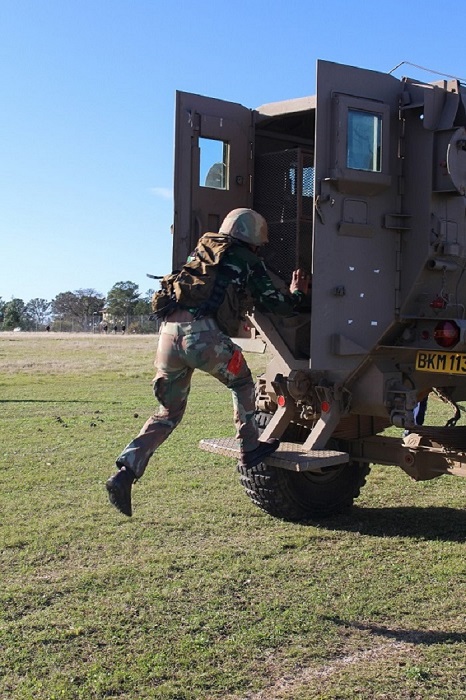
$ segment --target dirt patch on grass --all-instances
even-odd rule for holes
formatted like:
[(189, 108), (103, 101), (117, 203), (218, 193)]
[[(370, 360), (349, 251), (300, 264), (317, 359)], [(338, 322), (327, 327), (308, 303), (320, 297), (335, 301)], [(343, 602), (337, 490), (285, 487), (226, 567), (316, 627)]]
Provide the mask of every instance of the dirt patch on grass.
[(407, 643), (394, 640), (385, 640), (370, 648), (358, 650), (336, 658), (322, 665), (296, 669), (296, 673), (283, 675), (266, 688), (258, 692), (249, 693), (241, 697), (241, 700), (282, 700), (294, 698), (300, 690), (306, 687), (309, 699), (325, 689), (325, 682), (332, 677), (348, 673), (354, 676), (354, 671), (363, 668), (364, 675), (368, 675), (368, 665), (383, 666), (388, 664), (392, 666), (398, 662), (404, 664), (413, 654), (413, 646)]

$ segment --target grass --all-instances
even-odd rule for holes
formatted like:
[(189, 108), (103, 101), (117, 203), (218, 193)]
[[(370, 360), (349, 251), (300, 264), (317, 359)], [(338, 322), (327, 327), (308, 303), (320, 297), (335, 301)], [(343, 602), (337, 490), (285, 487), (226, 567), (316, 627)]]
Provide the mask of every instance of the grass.
[[(231, 403), (228, 392), (209, 377), (196, 372), (187, 413), (179, 429), (161, 448), (134, 491), (134, 517), (127, 520), (107, 503), (104, 484), (117, 454), (155, 407), (150, 385), (156, 337), (2, 333), (0, 337), (0, 562), (0, 698), (19, 700), (86, 700), (110, 698), (125, 700), (314, 700), (466, 698), (465, 641), (465, 481), (449, 477), (416, 484), (396, 468), (375, 466), (352, 514), (306, 526), (277, 521), (254, 507), (243, 493), (232, 460), (197, 450), (199, 438), (233, 434)], [(264, 357), (251, 355), (248, 359), (254, 372), (260, 372)], [(440, 410), (434, 399), (428, 410)]]

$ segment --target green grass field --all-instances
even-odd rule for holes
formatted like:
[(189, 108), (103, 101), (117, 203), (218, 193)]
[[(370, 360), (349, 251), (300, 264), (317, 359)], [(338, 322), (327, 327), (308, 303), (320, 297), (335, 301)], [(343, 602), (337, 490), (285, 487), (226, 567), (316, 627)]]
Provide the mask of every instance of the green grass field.
[[(1, 555), (0, 698), (19, 700), (85, 700), (115, 698), (122, 700), (313, 700), (466, 698), (466, 554), (465, 481), (449, 476), (416, 485), (397, 468), (374, 466), (357, 504), (349, 515), (306, 526), (275, 520), (253, 506), (244, 494), (232, 460), (197, 450), (199, 438), (233, 435), (230, 393), (209, 377), (196, 372), (185, 421), (152, 460), (144, 478), (134, 487), (134, 517), (128, 520), (108, 504), (104, 484), (122, 447), (132, 438), (155, 407), (151, 386), (156, 337), (4, 333), (0, 335), (0, 549)], [(260, 372), (265, 357), (251, 354), (248, 359), (255, 374)], [(437, 411), (435, 398), (428, 410)]]

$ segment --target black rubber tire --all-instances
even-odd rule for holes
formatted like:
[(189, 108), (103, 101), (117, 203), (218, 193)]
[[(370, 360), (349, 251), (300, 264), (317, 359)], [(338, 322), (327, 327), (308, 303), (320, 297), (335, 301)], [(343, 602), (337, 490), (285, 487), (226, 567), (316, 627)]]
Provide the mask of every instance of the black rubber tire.
[[(365, 483), (370, 470), (368, 465), (356, 462), (327, 468), (320, 474), (305, 472), (295, 472), (267, 465), (262, 463), (251, 469), (245, 469), (238, 464), (241, 483), (252, 502), (270, 515), (287, 521), (298, 522), (317, 520), (339, 514), (350, 509)], [(281, 440), (299, 441), (304, 440), (309, 431), (297, 425), (290, 425)], [(271, 414), (258, 412), (256, 418), (261, 432), (271, 419)], [(300, 428), (305, 431), (301, 438), (293, 439), (289, 432), (298, 432)]]
[(350, 509), (364, 484), (370, 469), (368, 465), (354, 462), (348, 464), (326, 468), (322, 474), (306, 472), (294, 472), (261, 463), (251, 469), (246, 469), (238, 465), (241, 482), (248, 496), (254, 504), (272, 516), (288, 521), (297, 522), (317, 520), (339, 514)]

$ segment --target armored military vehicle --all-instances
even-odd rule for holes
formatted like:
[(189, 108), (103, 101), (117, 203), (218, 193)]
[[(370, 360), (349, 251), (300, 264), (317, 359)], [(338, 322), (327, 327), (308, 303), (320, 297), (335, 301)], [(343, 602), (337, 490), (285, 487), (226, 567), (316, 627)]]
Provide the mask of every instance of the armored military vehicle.
[[(466, 428), (458, 426), (459, 401), (466, 400), (466, 88), (456, 78), (430, 83), (319, 60), (316, 95), (252, 108), (178, 91), (176, 101), (174, 268), (181, 266), (203, 232), (216, 231), (227, 212), (238, 207), (253, 207), (268, 220), (270, 241), (262, 252), (269, 271), (287, 287), (293, 270), (300, 267), (312, 273), (312, 299), (308, 312), (282, 319), (256, 311), (249, 319), (256, 335), (265, 341), (270, 360), (257, 385), (257, 413), (264, 437), (281, 438), (279, 450), (253, 470), (240, 470), (242, 484), (253, 502), (272, 515), (289, 520), (305, 520), (333, 514), (351, 506), (373, 464), (399, 466), (415, 480), (431, 479), (443, 474), (466, 475)], [(451, 405), (454, 414), (446, 427), (416, 426), (413, 409), (434, 389)], [(201, 448), (233, 457), (239, 453), (235, 439), (202, 439)]]

